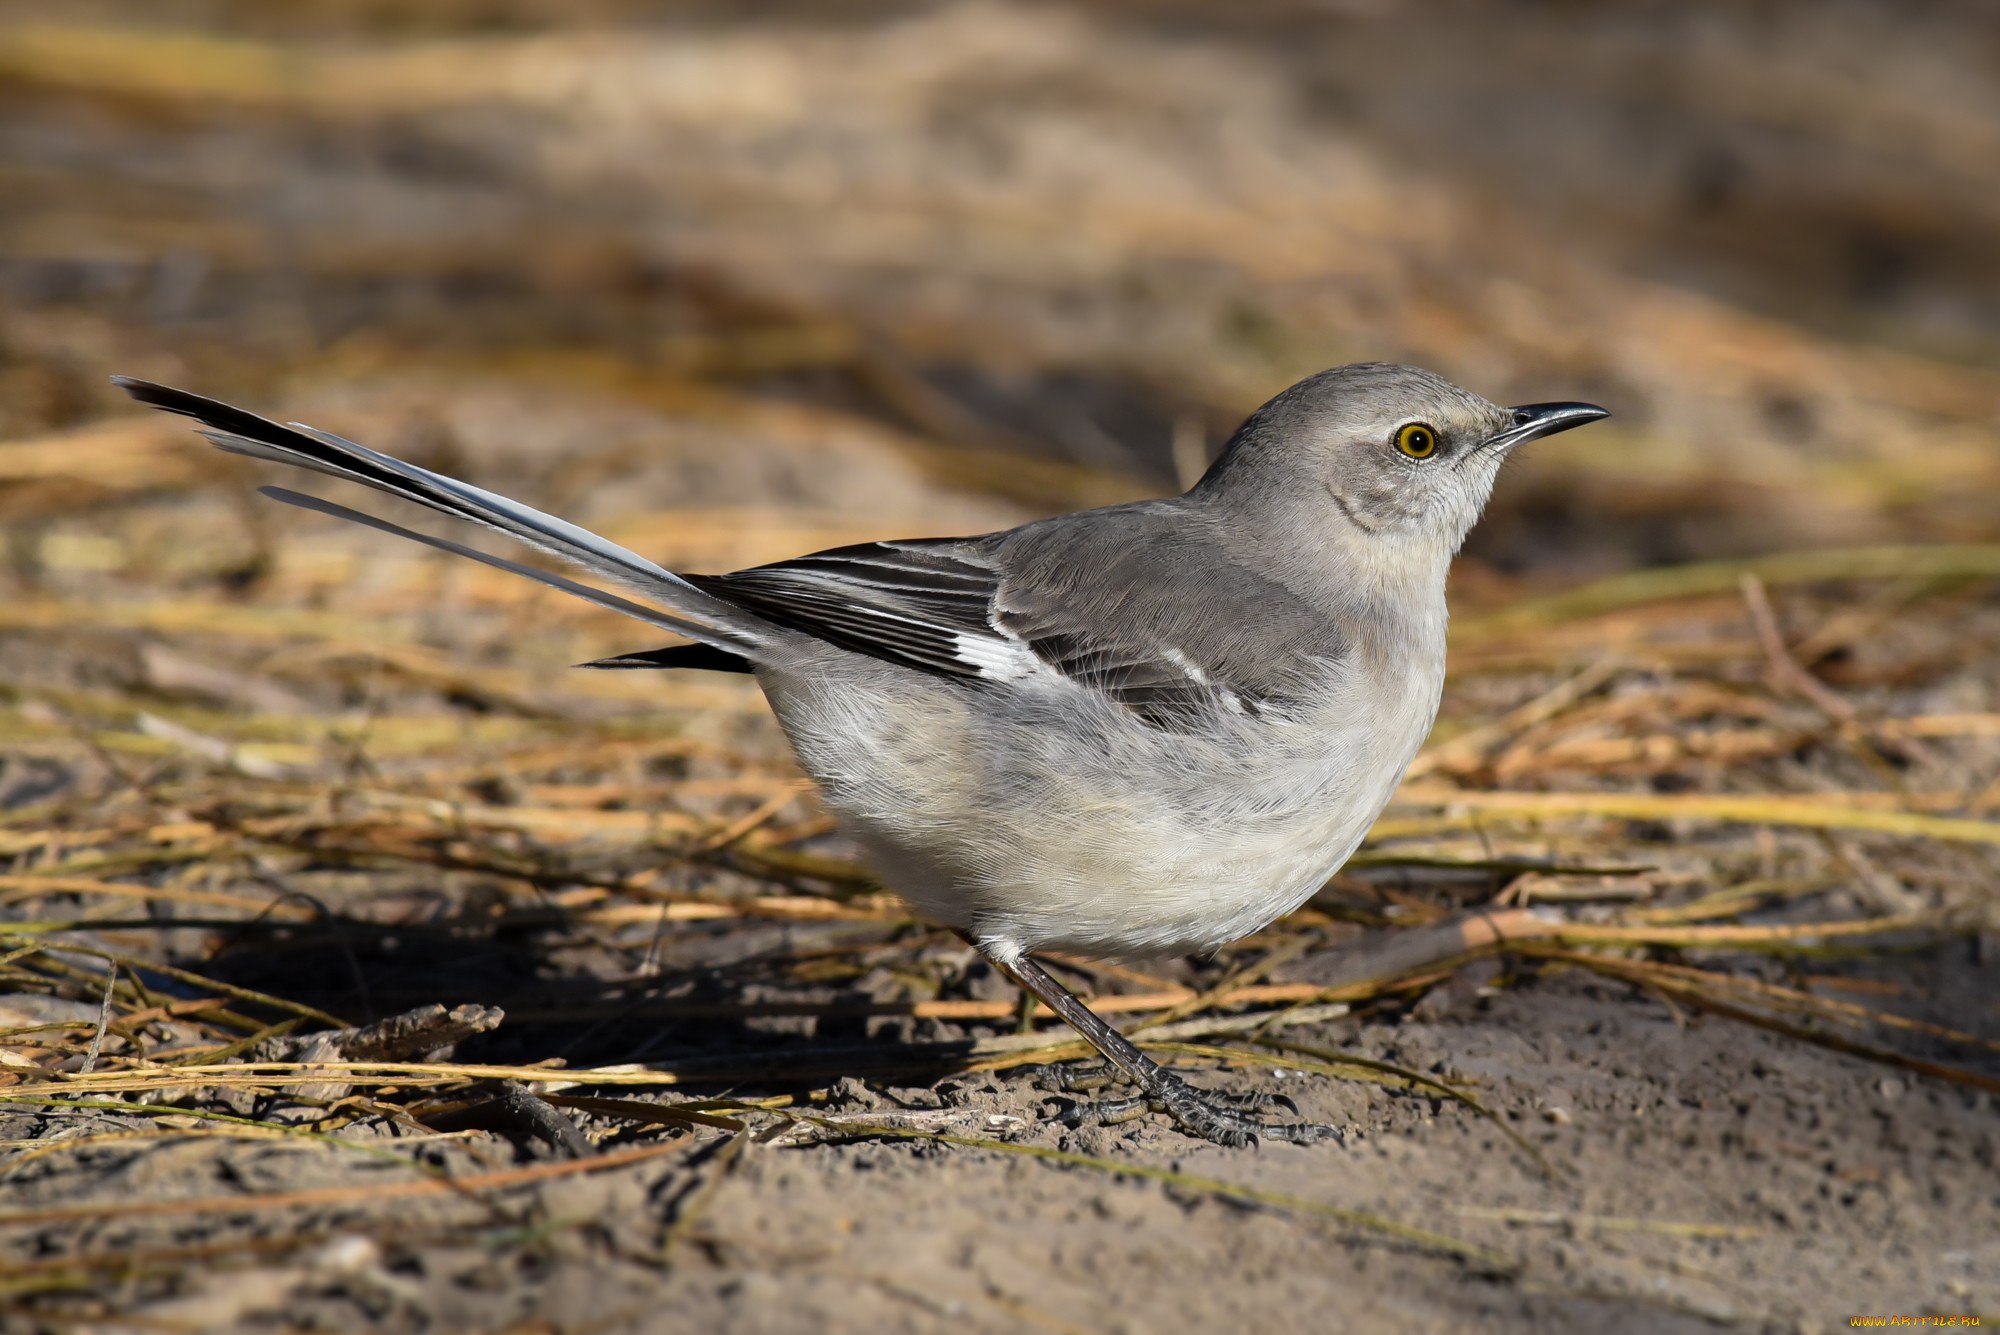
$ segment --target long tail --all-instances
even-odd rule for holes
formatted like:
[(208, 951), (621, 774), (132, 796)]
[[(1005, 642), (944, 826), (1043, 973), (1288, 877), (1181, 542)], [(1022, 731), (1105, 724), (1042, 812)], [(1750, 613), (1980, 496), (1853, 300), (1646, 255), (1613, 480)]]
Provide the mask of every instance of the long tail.
[(575, 581), (396, 525), (342, 506), (278, 488), (264, 487), (262, 492), (288, 504), (354, 522), (513, 573), (688, 638), (753, 660), (786, 634), (744, 610), (704, 592), (672, 572), (589, 531), (509, 499), (302, 424), (282, 425), (213, 399), (134, 378), (115, 376), (112, 381), (140, 403), (196, 419), (201, 436), (228, 452), (297, 466), (359, 483), (461, 519), (482, 524), (618, 584), (665, 609), (659, 610)]

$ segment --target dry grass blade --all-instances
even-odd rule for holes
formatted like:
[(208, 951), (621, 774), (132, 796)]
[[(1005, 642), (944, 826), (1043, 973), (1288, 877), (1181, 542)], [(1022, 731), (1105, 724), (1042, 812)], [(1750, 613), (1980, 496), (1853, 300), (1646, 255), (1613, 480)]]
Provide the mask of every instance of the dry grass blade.
[(559, 1107), (657, 1125), (695, 1126), (735, 1133), (745, 1130), (744, 1122), (723, 1114), (732, 1110), (750, 1111), (777, 1104), (762, 1104), (728, 1100), (694, 1101), (678, 1104), (667, 1104), (556, 1093), (547, 1096), (547, 1101)]
[(1453, 1206), (1452, 1213), (1464, 1218), (1486, 1220), (1510, 1224), (1560, 1228), (1573, 1233), (1603, 1232), (1620, 1233), (1654, 1233), (1668, 1236), (1699, 1239), (1746, 1239), (1762, 1235), (1767, 1231), (1759, 1227), (1656, 1220), (1642, 1218), (1568, 1213), (1560, 1211), (1464, 1206)]
[[(235, 893), (174, 886), (150, 886), (40, 873), (0, 875), (0, 903), (59, 895), (93, 896), (140, 900), (154, 903), (239, 909), (251, 914), (270, 916), (289, 921), (311, 920), (314, 911), (304, 905)], [(19, 930), (17, 924), (9, 922), (8, 930)]]
[(1810, 797), (1689, 794), (1643, 794), (1616, 792), (1562, 792), (1460, 791), (1413, 784), (1397, 793), (1397, 804), (1456, 808), (1529, 820), (1585, 815), (1637, 820), (1691, 820), (1855, 831), (1918, 839), (2000, 845), (2000, 822), (1934, 816), (1854, 804), (1837, 795)]
[(1129, 1035), (1163, 1026), (1226, 1003), (1229, 998), (1256, 984), (1273, 970), (1303, 954), (1313, 943), (1312, 938), (1302, 935), (1279, 944), (1254, 961), (1232, 970), (1220, 981), (1208, 989), (1168, 1006), (1159, 1014), (1142, 1021), (1126, 1030)]
[(1418, 778), (1436, 771), (1451, 773), (1477, 765), (1491, 749), (1513, 734), (1551, 718), (1611, 680), (1625, 665), (1617, 659), (1605, 659), (1580, 671), (1551, 690), (1500, 718), (1456, 735), (1421, 752), (1407, 771), (1406, 779)]
[(1706, 986), (1674, 971), (1641, 961), (1615, 959), (1579, 952), (1541, 949), (1534, 952), (1633, 983), (1688, 1005), (1826, 1048), (2000, 1095), (2000, 1077), (1925, 1059), (1854, 1040), (1763, 1013), (1716, 995), (1730, 980), (1718, 975)]
[(1583, 619), (1646, 603), (1735, 593), (1745, 575), (1771, 586), (1840, 580), (1936, 578), (1960, 576), (2000, 578), (2000, 544), (1870, 547), (1784, 553), (1756, 558), (1690, 564), (1613, 576), (1571, 591), (1521, 603), (1502, 612), (1462, 620), (1454, 629), (1455, 639), (1467, 643)]
[(392, 1165), (428, 1173), (435, 1172), (431, 1167), (383, 1147), (310, 1128), (199, 1109), (179, 1108), (102, 1099), (79, 1099), (0, 1092), (0, 1105), (36, 1106), (50, 1109), (112, 1113), (155, 1119), (191, 1120), (218, 1124), (207, 1128), (180, 1128), (121, 1132), (44, 1141), (12, 1157), (0, 1170), (0, 1180), (46, 1154), (90, 1142), (169, 1139), (196, 1134), (244, 1139), (277, 1139), (311, 1143), (357, 1154)]
[[(847, 1074), (857, 1070), (964, 1071), (993, 1070), (1040, 1061), (1066, 1060), (1090, 1051), (1083, 1039), (1057, 1034), (1013, 1034), (962, 1042), (816, 1049), (755, 1059), (681, 1062), (681, 1069), (628, 1067), (574, 1068), (447, 1062), (337, 1061), (213, 1062), (77, 1074), (45, 1073), (44, 1082), (68, 1092), (122, 1093), (197, 1088), (277, 1090), (329, 1084), (384, 1088), (510, 1080), (537, 1087), (617, 1086), (666, 1088), (696, 1082), (729, 1084), (746, 1080)], [(1155, 1041), (1173, 1041), (1214, 1034), (1248, 1032), (1323, 1022), (1347, 1013), (1344, 1003), (1226, 1016), (1212, 1015), (1164, 1026), (1150, 1036)]]
[(1632, 966), (1643, 969), (1652, 977), (1674, 979), (1687, 986), (1746, 996), (1775, 1007), (1853, 1027), (1875, 1027), (1897, 1029), (1938, 1039), (1951, 1044), (2000, 1053), (2000, 1040), (1886, 1011), (1882, 1011), (1757, 979), (1661, 961), (1627, 961)]
[(542, 1067), (443, 1062), (335, 1061), (266, 1061), (199, 1064), (167, 1068), (138, 1068), (121, 1072), (95, 1072), (88, 1076), (52, 1073), (50, 1080), (65, 1089), (110, 1092), (199, 1087), (280, 1088), (323, 1083), (404, 1087), (414, 1081), (469, 1082), (491, 1080), (517, 1080), (526, 1083), (579, 1083), (646, 1086), (671, 1086), (687, 1079), (670, 1071), (645, 1071), (629, 1069), (571, 1071)]
[(1561, 923), (1545, 934), (1572, 945), (1677, 947), (1687, 949), (1724, 949), (1781, 952), (1808, 952), (1821, 949), (1826, 942), (1920, 932), (1939, 934), (1950, 926), (1939, 914), (1924, 913), (1867, 919), (1778, 924), (1689, 926), (1631, 926)]
[(118, 978), (118, 971), (115, 965), (107, 972), (96, 1027), (84, 1056), (79, 1073), (87, 1076), (94, 1069), (101, 1052), (108, 1027), (110, 1023)]

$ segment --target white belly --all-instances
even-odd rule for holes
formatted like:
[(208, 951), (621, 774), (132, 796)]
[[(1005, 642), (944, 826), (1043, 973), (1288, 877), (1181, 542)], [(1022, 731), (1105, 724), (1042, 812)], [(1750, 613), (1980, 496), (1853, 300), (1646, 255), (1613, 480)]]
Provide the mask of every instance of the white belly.
[(966, 932), (1003, 955), (1059, 948), (1097, 955), (1204, 953), (1255, 931), (1306, 901), (1351, 854), (1385, 804), (1434, 719), (1442, 673), (1425, 674), (1390, 692), (1368, 691), (1372, 709), (1356, 709), (1354, 693), (1331, 679), (1325, 705), (1312, 717), (1287, 722), (1240, 715), (1226, 721), (1227, 735), (1207, 737), (1161, 732), (1110, 706), (1083, 730), (973, 712), (963, 688), (907, 673), (906, 708), (880, 708), (880, 679), (856, 680), (837, 672), (763, 681), (775, 710), (845, 828), (864, 845), (883, 881), (930, 918)]

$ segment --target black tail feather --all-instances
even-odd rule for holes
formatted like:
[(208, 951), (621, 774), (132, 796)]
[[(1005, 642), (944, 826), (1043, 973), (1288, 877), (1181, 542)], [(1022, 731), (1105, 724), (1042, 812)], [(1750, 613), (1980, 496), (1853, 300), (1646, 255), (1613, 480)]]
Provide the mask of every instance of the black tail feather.
[(281, 424), (217, 400), (131, 377), (115, 376), (113, 381), (139, 403), (195, 419), (203, 436), (225, 451), (312, 470), (362, 484), (446, 514), (490, 527), (636, 592), (660, 607), (660, 611), (440, 539), (431, 538), (342, 507), (289, 493), (279, 493), (279, 499), (485, 562), (696, 640), (716, 645), (716, 656), (730, 659), (768, 644), (780, 632), (767, 621), (599, 535), (511, 499), (299, 423)]

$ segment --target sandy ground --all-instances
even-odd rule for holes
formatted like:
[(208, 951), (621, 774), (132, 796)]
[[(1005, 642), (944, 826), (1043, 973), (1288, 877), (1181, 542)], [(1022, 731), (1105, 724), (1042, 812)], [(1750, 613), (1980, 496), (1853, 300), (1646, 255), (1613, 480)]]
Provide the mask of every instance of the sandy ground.
[[(1049, 1101), (1020, 1073), (905, 1085), (842, 1079), (820, 1109), (890, 1119), (913, 1108), (962, 1110), (948, 1126), (980, 1136), (996, 1113), (1029, 1122), (1009, 1143), (1094, 1156), (1068, 1165), (928, 1142), (869, 1139), (786, 1148), (710, 1131), (663, 1159), (496, 1194), (485, 1204), (443, 1197), (168, 1217), (125, 1214), (125, 1205), (409, 1180), (406, 1172), (310, 1146), (183, 1142), (58, 1154), (10, 1172), (7, 1211), (109, 1205), (106, 1218), (9, 1232), (12, 1260), (129, 1250), (136, 1258), (190, 1248), (211, 1262), (177, 1284), (156, 1277), (178, 1266), (138, 1261), (102, 1294), (130, 1317), (87, 1324), (104, 1329), (929, 1331), (1233, 1329), (1822, 1330), (1864, 1313), (1991, 1312), (2000, 1304), (2000, 1209), (1992, 1096), (1885, 1070), (1722, 1020), (1684, 1022), (1633, 990), (1572, 975), (1522, 979), (1430, 1019), (1392, 1016), (1294, 1031), (1289, 1036), (1459, 1080), (1545, 1160), (1544, 1168), (1476, 1113), (1436, 1098), (1310, 1075), (1282, 1081), (1306, 1115), (1347, 1129), (1346, 1145), (1219, 1151), (1155, 1125), (1069, 1132), (1036, 1118)], [(1118, 1164), (1158, 1169), (1391, 1217), (1489, 1247), (1507, 1259), (1507, 1274), (1373, 1235), (1339, 1221), (1120, 1174)], [(1990, 1003), (1992, 974), (1953, 949), (1871, 966), (1869, 977), (1957, 988)], [(496, 1150), (432, 1148), (432, 1162), (466, 1176), (495, 1161)], [(63, 1135), (140, 1122), (64, 1115)], [(24, 1111), (1, 1127), (10, 1138), (49, 1130)], [(756, 1046), (815, 1060), (815, 1048), (769, 1038)], [(1220, 1081), (1232, 1089), (1272, 1083), (1262, 1072)], [(290, 1239), (285, 1256), (260, 1261), (257, 1249)]]

